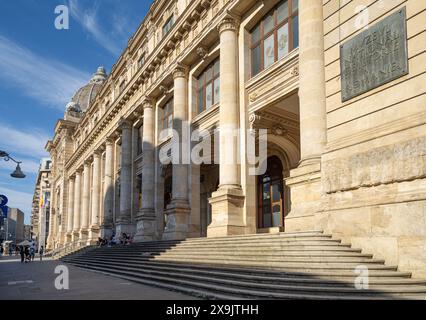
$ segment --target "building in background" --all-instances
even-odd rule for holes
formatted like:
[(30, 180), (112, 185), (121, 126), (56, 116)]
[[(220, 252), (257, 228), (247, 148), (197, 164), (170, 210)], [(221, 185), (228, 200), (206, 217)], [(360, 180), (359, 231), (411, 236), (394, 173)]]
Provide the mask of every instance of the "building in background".
[(49, 232), (50, 206), (51, 182), (52, 176), (51, 172), (52, 162), (50, 158), (43, 158), (40, 163), (39, 171), (38, 172), (32, 204), (31, 227), (31, 236), (36, 242), (38, 246), (45, 246), (46, 240), (48, 236)]
[(8, 214), (7, 218), (2, 219), (0, 227), (0, 242), (7, 241), (12, 241), (12, 243), (16, 245), (18, 243), (25, 240), (24, 231), (24, 213), (20, 209), (8, 207)]

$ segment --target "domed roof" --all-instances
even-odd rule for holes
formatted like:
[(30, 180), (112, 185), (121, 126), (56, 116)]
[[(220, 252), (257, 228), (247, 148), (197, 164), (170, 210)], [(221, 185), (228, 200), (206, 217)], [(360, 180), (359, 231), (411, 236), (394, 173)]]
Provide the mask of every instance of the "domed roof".
[[(80, 108), (80, 112), (86, 111), (90, 104), (96, 96), (100, 90), (104, 81), (106, 80), (107, 76), (104, 67), (99, 67), (96, 72), (91, 79), (88, 84), (79, 89), (73, 97), (72, 96), (71, 102), (73, 105), (73, 109), (76, 105)], [(66, 108), (70, 107), (69, 103)]]

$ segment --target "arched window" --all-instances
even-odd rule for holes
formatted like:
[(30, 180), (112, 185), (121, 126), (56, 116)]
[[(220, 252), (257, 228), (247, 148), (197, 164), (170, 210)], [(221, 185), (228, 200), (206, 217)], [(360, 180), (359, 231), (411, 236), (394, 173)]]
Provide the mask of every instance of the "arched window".
[(271, 65), (275, 62), (286, 56), (289, 52), (298, 47), (299, 30), (298, 23), (298, 0), (287, 0), (282, 1), (263, 18), (251, 31), (251, 75), (254, 76)]
[(198, 78), (197, 84), (198, 100), (198, 114), (208, 109), (215, 104), (219, 102), (220, 96), (220, 61), (218, 57), (217, 59), (210, 64), (203, 72)]

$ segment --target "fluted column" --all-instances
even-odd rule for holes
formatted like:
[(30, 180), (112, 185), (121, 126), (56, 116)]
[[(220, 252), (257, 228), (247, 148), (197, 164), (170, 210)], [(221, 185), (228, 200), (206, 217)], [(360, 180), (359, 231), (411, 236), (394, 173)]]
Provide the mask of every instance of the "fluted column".
[(73, 229), (73, 225), (74, 205), (74, 177), (70, 177), (69, 179), (68, 196), (68, 200), (67, 221), (67, 238), (70, 238), (66, 241), (71, 241), (71, 234)]
[(173, 73), (174, 83), (174, 113), (173, 128), (175, 133), (178, 134), (179, 146), (175, 143), (172, 153), (179, 152), (179, 157), (173, 156), (173, 160), (178, 163), (173, 163), (172, 200), (166, 211), (167, 219), (167, 223), (163, 235), (163, 239), (182, 239), (186, 238), (189, 230), (189, 217), (190, 211), (188, 197), (188, 181), (189, 165), (184, 160), (188, 151), (185, 146), (189, 146), (188, 136), (186, 130), (188, 126), (187, 122), (188, 104), (188, 70), (186, 66), (178, 65)]
[(132, 190), (131, 186), (132, 178), (132, 172), (131, 168), (132, 164), (132, 125), (130, 121), (123, 119), (120, 125), (121, 133), (121, 160), (120, 183), (120, 212), (117, 221), (117, 233), (126, 232), (124, 233), (133, 234), (135, 229), (132, 225), (131, 220), (131, 196)]
[(73, 212), (74, 210), (73, 217), (73, 241), (74, 241), (78, 240), (79, 236), (81, 215), (81, 171), (77, 170), (75, 177), (74, 188), (74, 205)]
[(82, 203), (80, 227), (80, 239), (86, 239), (88, 235), (89, 222), (90, 202), (90, 164), (89, 160), (84, 162), (83, 177)]
[(113, 175), (114, 165), (114, 140), (111, 138), (106, 139), (105, 160), (104, 187), (103, 194), (103, 216), (101, 230), (101, 237), (109, 237), (112, 235), (113, 221), (113, 211), (114, 189)]
[(142, 170), (142, 209), (138, 212), (137, 221), (137, 232), (135, 237), (135, 241), (147, 241), (155, 239), (156, 228), (156, 224), (154, 196), (155, 174), (155, 157), (154, 146), (155, 142), (154, 137), (154, 108), (153, 101), (147, 98), (143, 103), (143, 122), (142, 143), (143, 161)]
[(101, 159), (101, 155), (99, 151), (95, 151), (93, 155), (93, 162), (92, 185), (91, 217), (90, 234), (90, 241), (96, 241), (99, 236), (99, 223), (100, 207), (99, 209), (100, 201), (100, 181)]
[(299, 2), (299, 75), (300, 127), (301, 161), (298, 167), (290, 171), (290, 176), (285, 183), (290, 187), (292, 204), (290, 213), (286, 217), (286, 231), (311, 230), (316, 228), (316, 222), (315, 213), (321, 206), (321, 158), (326, 142), (326, 119), (325, 86), (323, 15), (323, 0), (306, 0)]
[(219, 189), (213, 193), (210, 202), (212, 206), (212, 222), (208, 228), (208, 237), (232, 235), (235, 234), (240, 234), (245, 232), (245, 222), (242, 209), (244, 202), (244, 196), (241, 187), (239, 175), (238, 155), (239, 131), (238, 76), (239, 78), (238, 57), (238, 35), (239, 21), (233, 17), (227, 16), (220, 22), (218, 27), (220, 35), (220, 101), (219, 124), (219, 160), (220, 182)]

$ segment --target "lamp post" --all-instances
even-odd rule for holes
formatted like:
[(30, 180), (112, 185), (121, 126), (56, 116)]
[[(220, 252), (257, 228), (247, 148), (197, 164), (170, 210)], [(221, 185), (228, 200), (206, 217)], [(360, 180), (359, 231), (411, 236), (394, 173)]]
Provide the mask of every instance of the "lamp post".
[(22, 171), (20, 167), (20, 164), (23, 162), (17, 161), (10, 156), (7, 152), (3, 151), (0, 150), (0, 158), (4, 158), (5, 161), (7, 161), (11, 160), (17, 164), (15, 171), (11, 173), (11, 175), (13, 178), (17, 178), (21, 179), (26, 177), (26, 176)]

